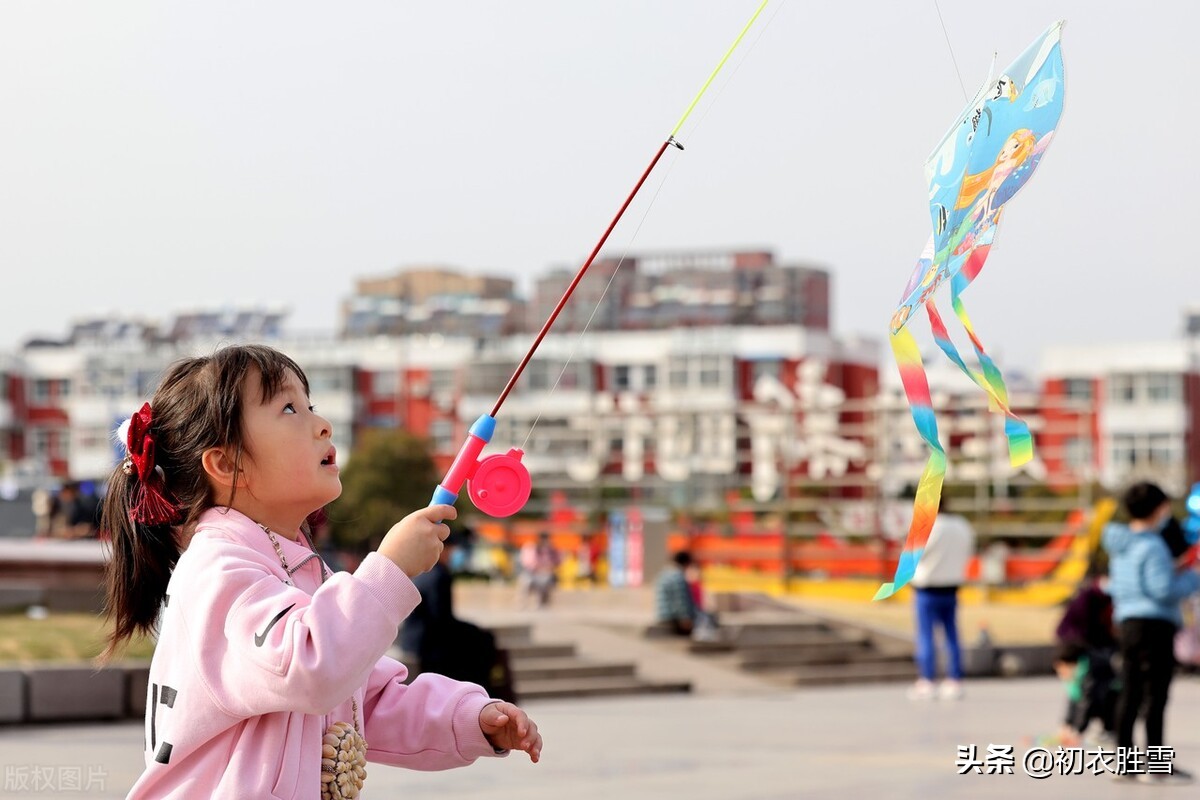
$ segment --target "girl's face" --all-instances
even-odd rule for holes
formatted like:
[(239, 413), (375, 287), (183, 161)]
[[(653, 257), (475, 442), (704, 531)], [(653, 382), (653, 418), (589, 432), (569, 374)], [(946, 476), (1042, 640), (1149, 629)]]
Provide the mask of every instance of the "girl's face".
[(268, 519), (276, 520), (275, 524), (298, 527), (303, 518), (340, 496), (341, 487), (335, 449), (331, 442), (332, 427), (328, 420), (316, 414), (298, 376), (289, 372), (280, 393), (263, 403), (259, 376), (256, 372), (247, 377), (242, 392), (244, 446), (242, 460), (245, 487), (238, 489), (239, 494), (245, 492), (260, 511), (255, 519), (272, 527)]
[(1013, 136), (1006, 141), (999, 155), (999, 160), (1005, 162), (1013, 160), (1020, 148), (1020, 141), (1017, 137)]

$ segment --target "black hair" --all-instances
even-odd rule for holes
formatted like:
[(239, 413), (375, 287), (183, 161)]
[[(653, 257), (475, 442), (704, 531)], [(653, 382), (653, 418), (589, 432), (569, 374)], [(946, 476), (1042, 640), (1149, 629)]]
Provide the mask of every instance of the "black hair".
[(1062, 642), (1057, 646), (1055, 654), (1055, 660), (1059, 662), (1070, 664), (1078, 663), (1079, 659), (1086, 654), (1086, 648), (1078, 642), (1072, 641)]
[(1149, 482), (1139, 482), (1129, 487), (1124, 494), (1122, 501), (1126, 511), (1133, 520), (1147, 520), (1168, 500), (1166, 493), (1157, 485)]

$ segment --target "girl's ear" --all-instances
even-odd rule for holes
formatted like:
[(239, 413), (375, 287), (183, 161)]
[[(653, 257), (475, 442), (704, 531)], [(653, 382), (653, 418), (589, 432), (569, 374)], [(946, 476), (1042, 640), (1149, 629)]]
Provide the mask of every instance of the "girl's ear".
[(202, 456), (202, 466), (205, 472), (215, 486), (231, 489), (235, 488), (235, 476), (237, 485), (244, 485), (245, 481), (244, 470), (235, 469), (236, 460), (223, 448), (214, 447), (205, 450)]

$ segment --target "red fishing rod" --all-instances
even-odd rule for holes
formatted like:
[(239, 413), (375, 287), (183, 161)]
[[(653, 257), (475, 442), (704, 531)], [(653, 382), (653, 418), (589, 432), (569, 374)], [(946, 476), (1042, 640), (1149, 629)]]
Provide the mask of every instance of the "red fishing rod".
[(565, 291), (505, 386), (489, 414), (481, 415), (471, 426), (466, 439), (445, 476), (433, 494), (431, 504), (454, 504), (464, 482), (468, 483), (468, 493), (477, 508), (492, 517), (505, 517), (517, 512), (526, 504), (531, 491), (531, 481), (528, 471), (522, 462), (523, 451), (517, 448), (479, 460), (479, 455), (494, 433), (496, 416), (529, 362), (616, 226), (668, 148), (673, 145), (682, 151), (684, 147), (675, 139), (678, 132), (707, 89), (767, 4), (768, 0), (762, 0), (759, 5), (686, 110), (672, 132), (661, 145)]

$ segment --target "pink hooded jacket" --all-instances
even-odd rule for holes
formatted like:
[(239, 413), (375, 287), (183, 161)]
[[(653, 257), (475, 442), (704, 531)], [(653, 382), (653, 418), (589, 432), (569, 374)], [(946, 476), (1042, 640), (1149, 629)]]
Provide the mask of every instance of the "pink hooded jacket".
[[(235, 510), (220, 508), (205, 512), (189, 545), (173, 571), (160, 620), (160, 633), (149, 675), (145, 729), (145, 769), (128, 798), (274, 798), (319, 799), (322, 739), (329, 722), (353, 720), (350, 698), (356, 698), (369, 762), (434, 771), (467, 765), (480, 756), (497, 754), (480, 729), (479, 713), (491, 700), (479, 686), (427, 673), (405, 686), (406, 667), (383, 654), (394, 641), (399, 624), (421, 600), (410, 579), (386, 557), (372, 552), (354, 573), (337, 572), (322, 583), (321, 560), (305, 546), (277, 535), (291, 573), (292, 587), (268, 536), (256, 523)], [(363, 795), (370, 795), (370, 768)]]

